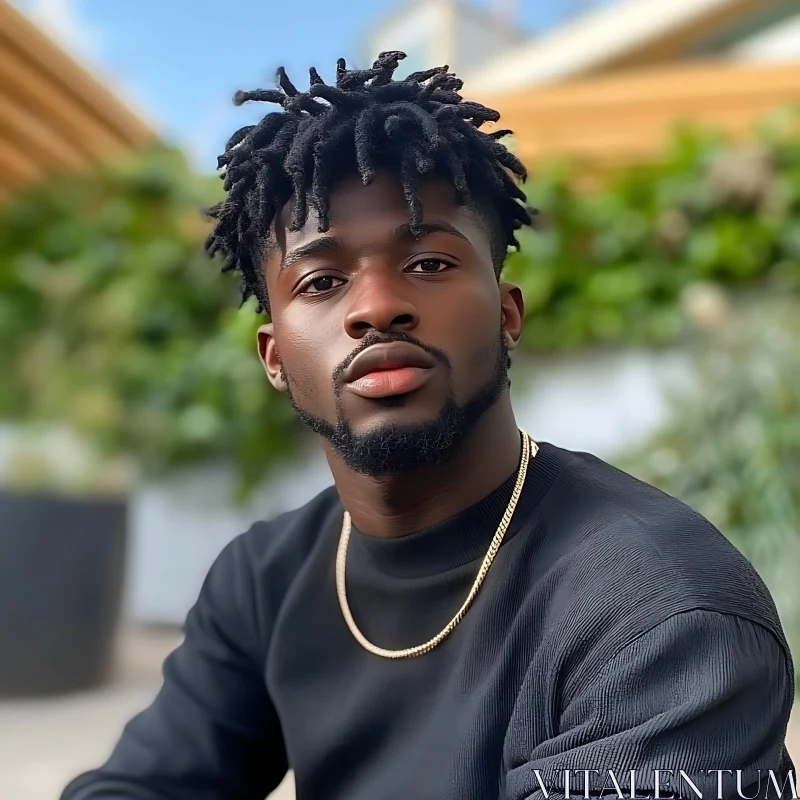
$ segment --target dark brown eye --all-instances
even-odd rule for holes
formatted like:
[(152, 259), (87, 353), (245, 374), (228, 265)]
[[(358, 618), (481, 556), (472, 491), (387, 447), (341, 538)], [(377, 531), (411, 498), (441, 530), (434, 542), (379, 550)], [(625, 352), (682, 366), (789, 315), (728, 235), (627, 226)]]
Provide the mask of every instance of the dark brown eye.
[[(300, 294), (312, 294), (323, 293), (330, 290), (334, 287), (326, 283), (331, 281), (340, 280), (334, 276), (317, 276), (304, 284), (301, 289)], [(309, 287), (315, 287), (317, 291), (308, 292)], [(321, 286), (320, 283), (326, 284)]]
[(440, 270), (437, 268), (443, 266), (446, 268), (450, 268), (450, 264), (440, 259), (424, 259), (412, 265), (414, 268), (418, 267), (422, 267), (422, 272), (430, 274), (436, 274), (436, 273), (445, 270)]

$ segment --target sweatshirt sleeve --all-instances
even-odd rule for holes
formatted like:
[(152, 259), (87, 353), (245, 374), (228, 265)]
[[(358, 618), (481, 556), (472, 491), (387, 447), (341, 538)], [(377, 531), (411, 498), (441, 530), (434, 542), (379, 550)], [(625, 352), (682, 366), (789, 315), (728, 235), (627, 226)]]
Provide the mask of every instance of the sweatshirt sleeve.
[(769, 790), (769, 797), (779, 797), (768, 770), (773, 770), (778, 785), (785, 787), (782, 797), (793, 797), (793, 767), (783, 744), (794, 695), (792, 662), (772, 633), (748, 619), (712, 611), (696, 610), (675, 614), (626, 645), (572, 693), (560, 710), (554, 737), (535, 745), (526, 762), (512, 768), (504, 778), (508, 800), (556, 800), (565, 796), (565, 770), (569, 771), (571, 796), (600, 795), (603, 787), (610, 797), (631, 796), (631, 770), (635, 770), (634, 791), (640, 796), (654, 796), (657, 780), (661, 797), (705, 798), (754, 798)]
[(63, 790), (62, 800), (261, 800), (280, 783), (288, 769), (279, 720), (267, 692), (263, 671), (265, 659), (256, 631), (253, 573), (243, 537), (238, 537), (223, 550), (204, 581), (198, 600), (187, 616), (182, 644), (164, 661), (162, 687), (151, 706), (128, 722), (108, 761), (100, 768), (77, 777)]

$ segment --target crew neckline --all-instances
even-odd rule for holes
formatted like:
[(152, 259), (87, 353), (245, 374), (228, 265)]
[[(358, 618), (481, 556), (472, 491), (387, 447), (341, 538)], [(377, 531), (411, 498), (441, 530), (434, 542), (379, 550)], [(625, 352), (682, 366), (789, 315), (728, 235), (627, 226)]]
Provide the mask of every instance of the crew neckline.
[[(358, 570), (360, 565), (372, 567), (389, 576), (401, 578), (426, 577), (452, 570), (484, 557), (511, 498), (518, 474), (516, 469), (509, 477), (482, 499), (442, 521), (422, 530), (401, 537), (383, 538), (362, 533), (352, 522), (347, 556), (348, 566)], [(561, 467), (556, 448), (547, 442), (536, 442), (539, 449), (535, 457), (531, 456), (519, 499), (501, 547), (511, 541), (524, 524), (552, 484)]]

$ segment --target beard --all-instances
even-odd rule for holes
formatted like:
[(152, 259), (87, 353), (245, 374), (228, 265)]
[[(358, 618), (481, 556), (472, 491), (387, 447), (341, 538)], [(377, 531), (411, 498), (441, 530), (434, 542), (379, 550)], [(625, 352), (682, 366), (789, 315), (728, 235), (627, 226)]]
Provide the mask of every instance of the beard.
[[(434, 419), (408, 423), (388, 422), (364, 433), (355, 434), (342, 412), (338, 391), (336, 395), (337, 422), (331, 423), (310, 413), (298, 404), (292, 392), (289, 377), (281, 365), (281, 371), (292, 407), (304, 426), (327, 439), (350, 469), (372, 478), (411, 471), (424, 466), (440, 466), (448, 463), (458, 449), (465, 436), (474, 428), (487, 410), (497, 403), (503, 392), (511, 385), (508, 374), (510, 363), (507, 343), (501, 329), (496, 348), (494, 368), (488, 380), (463, 404), (457, 403), (451, 381), (448, 396), (439, 413)], [(374, 400), (387, 408), (402, 405), (406, 398), (400, 395)], [(443, 353), (437, 358), (447, 361)], [(395, 339), (410, 341), (401, 336)]]

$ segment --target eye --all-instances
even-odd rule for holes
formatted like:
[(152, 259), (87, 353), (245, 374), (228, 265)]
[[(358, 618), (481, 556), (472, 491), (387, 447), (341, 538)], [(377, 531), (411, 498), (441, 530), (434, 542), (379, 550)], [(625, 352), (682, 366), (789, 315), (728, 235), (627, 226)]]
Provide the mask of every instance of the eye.
[[(423, 267), (422, 272), (417, 274), (436, 274), (454, 266), (451, 264), (441, 259), (435, 258), (427, 258), (416, 262), (410, 266), (415, 267)], [(443, 266), (446, 268), (441, 270), (435, 268), (439, 266)], [(434, 269), (430, 269), (431, 265)]]
[[(298, 293), (298, 294), (303, 295), (322, 294), (336, 287), (328, 285), (321, 287), (318, 286), (319, 282), (328, 282), (342, 279), (329, 275), (318, 275), (302, 284)], [(309, 287), (314, 287), (318, 289), (318, 291), (308, 292)]]

